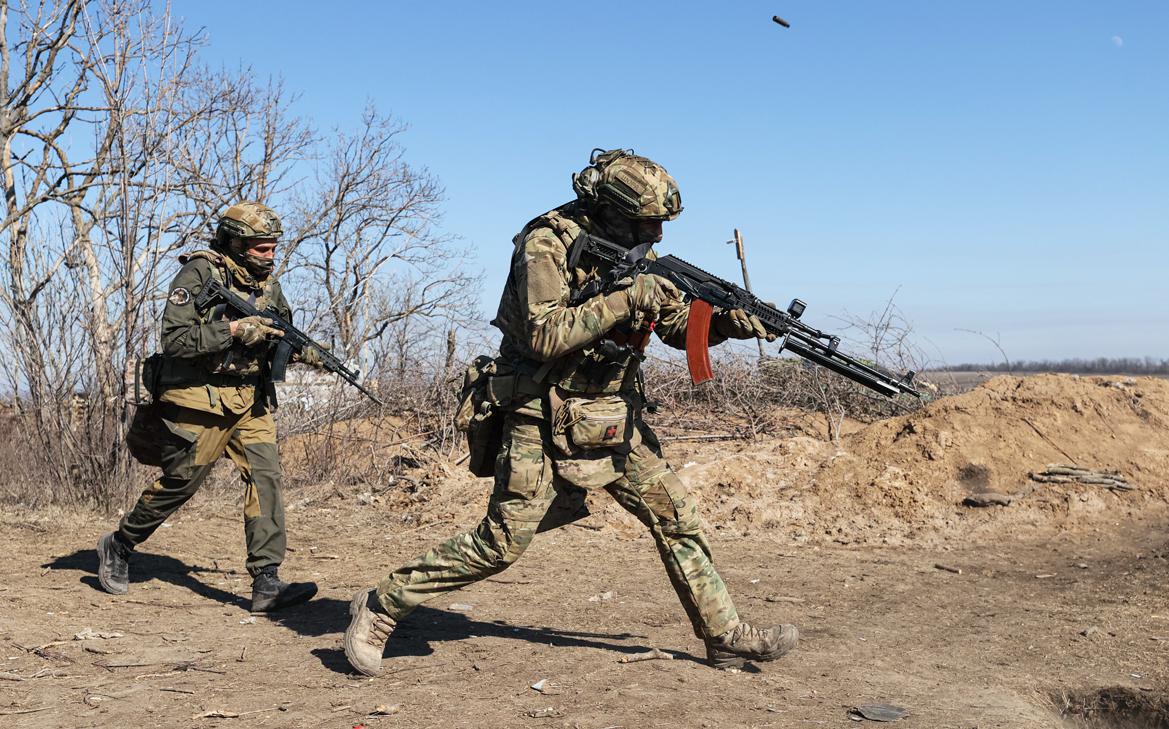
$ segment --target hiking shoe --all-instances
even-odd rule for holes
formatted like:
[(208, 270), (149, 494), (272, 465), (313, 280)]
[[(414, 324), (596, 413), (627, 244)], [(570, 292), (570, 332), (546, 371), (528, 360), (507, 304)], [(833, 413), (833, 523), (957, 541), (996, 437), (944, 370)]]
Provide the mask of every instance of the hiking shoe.
[(256, 613), (268, 612), (303, 603), (315, 596), (318, 590), (316, 583), (286, 583), (278, 577), (277, 566), (263, 567), (253, 579), (251, 612)]
[(98, 572), (98, 578), (102, 589), (111, 594), (125, 594), (128, 590), (128, 571), (132, 550), (116, 537), (116, 533), (112, 532), (104, 535), (98, 541), (96, 550), (99, 561)]
[(375, 589), (361, 590), (353, 596), (350, 607), (351, 621), (344, 635), (344, 650), (349, 663), (358, 671), (367, 676), (374, 676), (380, 672), (385, 645), (397, 622), (385, 613), (377, 598)]
[(767, 629), (758, 629), (745, 622), (740, 622), (735, 628), (719, 636), (706, 639), (708, 662), (711, 666), (721, 669), (742, 667), (747, 660), (756, 661), (768, 661), (776, 659), (791, 651), (797, 645), (799, 634), (795, 626), (786, 624)]

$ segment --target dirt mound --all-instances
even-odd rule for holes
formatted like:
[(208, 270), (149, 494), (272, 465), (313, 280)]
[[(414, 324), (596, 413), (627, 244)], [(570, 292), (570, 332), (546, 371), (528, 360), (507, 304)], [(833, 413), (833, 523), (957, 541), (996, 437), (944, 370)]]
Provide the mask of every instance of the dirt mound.
[[(686, 463), (670, 452), (685, 481), (704, 496), (704, 515), (714, 526), (746, 532), (774, 529), (786, 539), (898, 543), (907, 539), (991, 536), (1005, 527), (1016, 529), (1067, 528), (1083, 522), (1165, 504), (1169, 490), (1169, 382), (1152, 378), (1130, 379), (1043, 375), (1023, 378), (998, 377), (965, 394), (942, 399), (913, 414), (877, 422), (843, 438), (839, 445), (802, 437), (732, 449), (722, 444), (685, 453)], [(1054, 462), (1118, 472), (1137, 488), (1120, 494), (1094, 485), (1034, 483), (1028, 476)], [(1012, 497), (1011, 506), (976, 510), (959, 505), (967, 495), (992, 491)]]
[[(688, 486), (702, 496), (701, 512), (712, 531), (808, 542), (890, 543), (985, 540), (1087, 526), (1169, 504), (1169, 384), (1168, 380), (1043, 375), (995, 378), (966, 393), (937, 400), (917, 412), (867, 425), (849, 422), (839, 444), (807, 435), (746, 441), (667, 441), (666, 454)], [(430, 524), (469, 526), (480, 517), (490, 490), (489, 481), (472, 479), (455, 455), (448, 460), (414, 447), (414, 440), (385, 425), (369, 433), (337, 432), (321, 442), (346, 441), (352, 471), (321, 482), (312, 477), (313, 435), (291, 438), (285, 449), (290, 481), (298, 486), (290, 508), (299, 511), (351, 500), (391, 515), (394, 523), (410, 529)], [(1038, 483), (1028, 477), (1052, 464), (1065, 464), (1118, 473), (1136, 489), (1115, 493), (1100, 485)], [(592, 526), (616, 529), (621, 536), (644, 537), (644, 528), (602, 493), (591, 495)], [(1008, 497), (1010, 505), (973, 508), (960, 505), (966, 496), (988, 492)], [(816, 433), (807, 413), (793, 413), (791, 432)]]

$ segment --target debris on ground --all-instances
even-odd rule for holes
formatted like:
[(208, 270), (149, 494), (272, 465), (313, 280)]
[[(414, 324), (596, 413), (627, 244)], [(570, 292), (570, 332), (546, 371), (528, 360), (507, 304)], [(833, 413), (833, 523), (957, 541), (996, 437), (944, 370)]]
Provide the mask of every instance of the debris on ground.
[(563, 712), (558, 710), (553, 707), (547, 707), (547, 708), (525, 712), (525, 716), (532, 718), (555, 718), (564, 716)]
[(1113, 471), (1105, 471), (1089, 469), (1070, 465), (1054, 464), (1048, 464), (1045, 470), (1029, 474), (1030, 479), (1044, 483), (1076, 483), (1088, 485), (1099, 485), (1113, 491), (1132, 491), (1135, 487), (1126, 481), (1120, 473)]
[(1001, 506), (1009, 506), (1012, 502), (1012, 497), (1004, 494), (993, 492), (984, 492), (969, 495), (964, 498), (962, 502), (964, 506), (978, 507)]
[(114, 639), (124, 637), (124, 633), (113, 631), (107, 632), (95, 631), (87, 627), (73, 636), (73, 640), (77, 641), (81, 641), (97, 639)]
[(851, 708), (848, 713), (848, 717), (854, 721), (860, 721), (867, 720), (881, 722), (892, 722), (897, 721), (907, 716), (909, 712), (903, 708), (886, 704), (866, 704)]
[(618, 663), (630, 663), (651, 660), (673, 660), (674, 656), (671, 654), (654, 648), (649, 651), (622, 657)]

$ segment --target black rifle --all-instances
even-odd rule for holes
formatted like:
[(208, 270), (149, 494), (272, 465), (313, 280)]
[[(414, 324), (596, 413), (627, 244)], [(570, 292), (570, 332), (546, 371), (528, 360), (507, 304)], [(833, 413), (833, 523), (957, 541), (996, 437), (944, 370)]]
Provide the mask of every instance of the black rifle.
[[(293, 353), (299, 353), (310, 347), (315, 348), (322, 362), (323, 369), (338, 375), (379, 405), (385, 404), (358, 382), (359, 372), (347, 368), (341, 360), (271, 309), (262, 310), (239, 296), (215, 279), (210, 279), (195, 298), (195, 305), (198, 310), (205, 311), (210, 307), (222, 304), (234, 310), (243, 316), (258, 316), (270, 320), (273, 328), (282, 332), (269, 363), (269, 375), (267, 379), (271, 382), (281, 382), (285, 380), (287, 366)], [(269, 392), (271, 398), (275, 393)]]
[(778, 336), (781, 351), (785, 349), (884, 395), (893, 396), (903, 393), (921, 397), (913, 385), (914, 371), (898, 375), (874, 364), (864, 362), (839, 351), (840, 338), (817, 330), (799, 321), (806, 307), (804, 301), (793, 299), (786, 311), (782, 311), (735, 284), (715, 276), (671, 255), (653, 259), (647, 257), (652, 244), (643, 244), (631, 249), (587, 233), (581, 233), (572, 246), (569, 261), (569, 269), (576, 268), (583, 255), (603, 262), (601, 277), (574, 293), (569, 305), (577, 305), (594, 296), (620, 288), (622, 280), (640, 274), (655, 274), (672, 282), (691, 302), (687, 330), (687, 358), (692, 381), (697, 384), (714, 378), (709, 359), (709, 331), (714, 306), (726, 311), (740, 309), (758, 318), (768, 332)]

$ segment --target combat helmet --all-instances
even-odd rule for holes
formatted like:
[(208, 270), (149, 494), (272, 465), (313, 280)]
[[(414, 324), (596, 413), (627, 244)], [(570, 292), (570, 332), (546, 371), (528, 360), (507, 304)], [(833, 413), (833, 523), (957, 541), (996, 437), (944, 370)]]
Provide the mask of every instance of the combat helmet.
[(682, 209), (679, 189), (673, 177), (660, 165), (627, 149), (604, 150), (597, 148), (591, 152), (589, 166), (572, 175), (573, 188), (579, 199), (588, 203), (609, 206), (626, 218), (669, 221), (678, 217)]
[(230, 207), (220, 217), (216, 230), (216, 241), (222, 246), (226, 245), (232, 237), (241, 239), (264, 238), (277, 238), (283, 233), (280, 219), (272, 209), (260, 203), (252, 201), (241, 201)]

